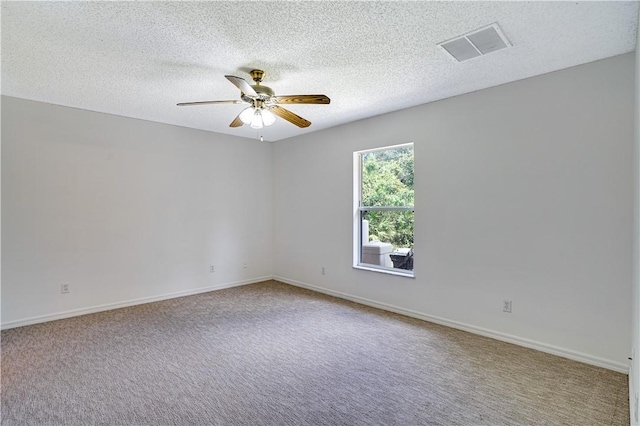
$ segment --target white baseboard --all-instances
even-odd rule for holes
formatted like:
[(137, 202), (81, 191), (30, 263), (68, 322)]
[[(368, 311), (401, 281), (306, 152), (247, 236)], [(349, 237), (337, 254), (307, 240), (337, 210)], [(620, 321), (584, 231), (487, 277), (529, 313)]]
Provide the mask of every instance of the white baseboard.
[(629, 367), (625, 364), (560, 347), (492, 330), (402, 308), (392, 305), (356, 296), (277, 276), (266, 276), (246, 280), (227, 283), (167, 294), (100, 305), (33, 317), (2, 323), (0, 327), (2, 330), (94, 313), (131, 306), (197, 294), (256, 283), (273, 279), (288, 284), (380, 309), (465, 331), (506, 342), (533, 349), (622, 373), (628, 374)]
[(322, 293), (361, 304), (442, 325), (525, 347), (537, 350), (592, 365), (622, 373), (628, 374), (629, 370), (627, 365), (619, 362), (594, 356), (564, 348), (524, 338), (439, 317), (414, 311), (352, 295), (327, 289), (274, 275), (273, 279), (284, 283)]
[(165, 300), (180, 297), (198, 294), (212, 291), (235, 287), (256, 283), (273, 279), (271, 276), (262, 277), (204, 287), (172, 293), (112, 303), (77, 309), (50, 314), (22, 319), (3, 323), (0, 326), (2, 330), (41, 323), (51, 321), (94, 313), (126, 307)]

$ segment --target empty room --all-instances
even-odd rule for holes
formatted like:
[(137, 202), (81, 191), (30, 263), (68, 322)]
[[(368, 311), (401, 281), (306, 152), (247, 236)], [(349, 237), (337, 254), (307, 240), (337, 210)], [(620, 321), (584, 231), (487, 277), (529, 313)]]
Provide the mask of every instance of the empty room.
[(7, 425), (640, 425), (640, 261), (640, 66), (639, 1), (576, 2), (268, 1), (191, 2), (1, 1), (1, 419)]

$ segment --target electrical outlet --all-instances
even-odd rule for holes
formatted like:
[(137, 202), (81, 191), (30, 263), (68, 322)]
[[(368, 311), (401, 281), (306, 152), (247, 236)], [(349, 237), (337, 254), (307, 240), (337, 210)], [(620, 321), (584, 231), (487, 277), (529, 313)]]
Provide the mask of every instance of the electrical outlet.
[(324, 265), (321, 269), (321, 274), (324, 275), (325, 275), (325, 269)]
[(247, 269), (248, 265), (248, 261), (246, 260), (245, 259), (242, 263), (242, 267), (243, 269)]
[(503, 312), (510, 313), (512, 312), (512, 301), (510, 300), (503, 300)]
[(70, 284), (66, 283), (62, 284), (61, 285), (61, 294), (65, 294), (70, 293)]
[(214, 273), (215, 271), (215, 266), (213, 265), (209, 265), (209, 273)]

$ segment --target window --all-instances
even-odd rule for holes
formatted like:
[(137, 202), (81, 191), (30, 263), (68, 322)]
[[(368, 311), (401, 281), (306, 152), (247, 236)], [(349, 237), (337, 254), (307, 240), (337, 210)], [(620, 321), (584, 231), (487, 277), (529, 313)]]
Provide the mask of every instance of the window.
[(401, 275), (413, 276), (414, 214), (414, 145), (410, 143), (354, 153), (354, 267)]

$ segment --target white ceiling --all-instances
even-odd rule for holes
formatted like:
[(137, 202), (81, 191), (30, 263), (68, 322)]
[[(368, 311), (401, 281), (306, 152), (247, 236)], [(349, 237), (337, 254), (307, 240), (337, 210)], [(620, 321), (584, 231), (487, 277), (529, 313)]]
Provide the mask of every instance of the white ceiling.
[[(16, 97), (246, 137), (255, 138), (259, 133), (248, 126), (229, 128), (229, 123), (245, 107), (241, 104), (176, 107), (177, 102), (239, 98), (239, 90), (223, 77), (227, 73), (250, 80), (247, 72), (255, 67), (266, 70), (265, 83), (279, 95), (325, 94), (331, 98), (331, 105), (288, 105), (290, 110), (313, 122), (309, 128), (301, 129), (281, 119), (261, 132), (266, 140), (277, 140), (557, 70), (635, 50), (639, 2), (357, 2), (351, 1), (283, 2), (1, 2), (2, 45), (2, 94)], [(435, 44), (494, 22), (498, 22), (513, 47), (461, 63), (454, 63)]]

